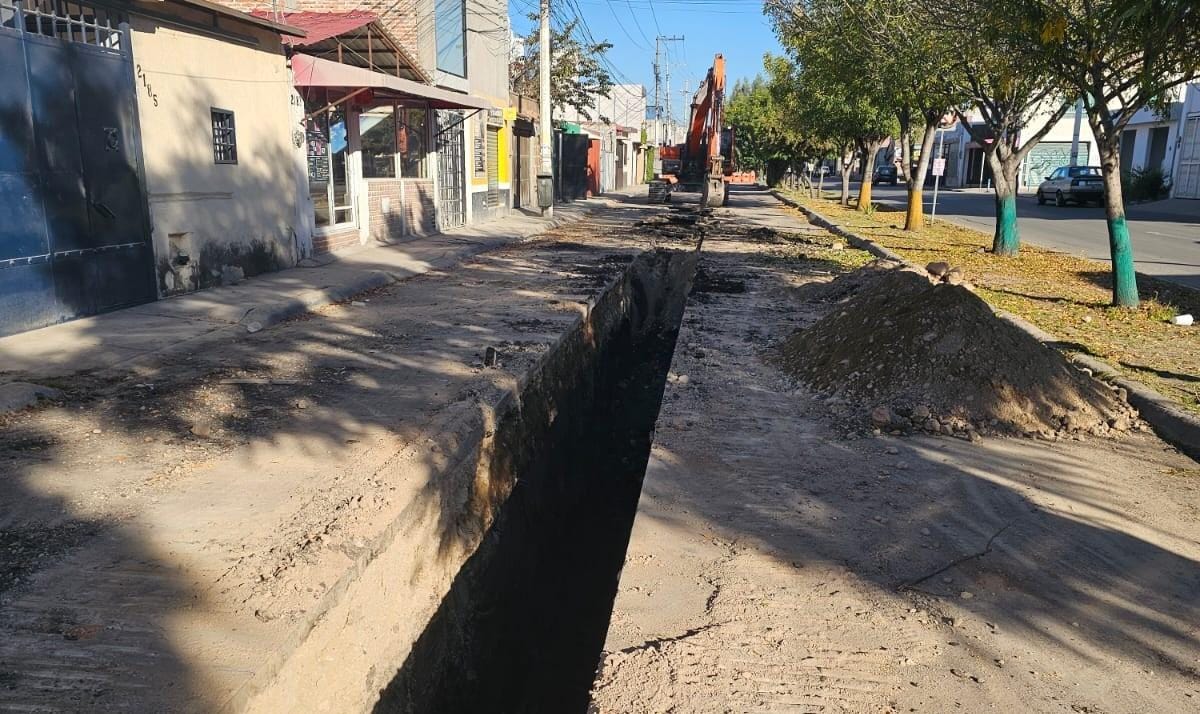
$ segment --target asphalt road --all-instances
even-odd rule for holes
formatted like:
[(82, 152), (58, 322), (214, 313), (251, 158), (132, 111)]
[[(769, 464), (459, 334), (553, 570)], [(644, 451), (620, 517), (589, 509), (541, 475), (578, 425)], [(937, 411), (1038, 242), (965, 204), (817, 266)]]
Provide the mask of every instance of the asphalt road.
[[(1200, 289), (1200, 201), (1171, 200), (1128, 206), (1127, 217), (1138, 271)], [(1050, 204), (1039, 206), (1031, 193), (1020, 197), (1018, 204), (1018, 217), (1022, 241), (1098, 260), (1109, 261), (1108, 241), (1103, 209), (1095, 206), (1058, 208)], [(939, 191), (937, 217), (989, 232), (994, 231), (994, 201), (992, 193), (972, 189)], [(874, 186), (873, 198), (882, 203), (903, 206), (905, 199), (904, 187)], [(932, 189), (926, 189), (925, 199), (927, 216), (931, 211)]]

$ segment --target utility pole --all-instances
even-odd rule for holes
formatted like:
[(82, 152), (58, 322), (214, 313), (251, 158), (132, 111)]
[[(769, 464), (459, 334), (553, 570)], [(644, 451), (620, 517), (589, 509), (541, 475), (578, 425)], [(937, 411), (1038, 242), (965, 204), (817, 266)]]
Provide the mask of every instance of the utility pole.
[(690, 92), (689, 83), (685, 78), (683, 85), (683, 89), (679, 90), (682, 99), (681, 106), (681, 110), (683, 110), (683, 114), (681, 114), (681, 122), (685, 122), (684, 125), (686, 128), (692, 119), (690, 109), (691, 105), (688, 101), (688, 97)]
[(1077, 166), (1079, 156), (1080, 138), (1082, 118), (1084, 111), (1083, 100), (1081, 96), (1076, 102), (1075, 111), (1073, 132), (1069, 163), (1070, 166)]
[[(661, 59), (664, 43), (684, 40), (684, 36), (668, 36), (658, 35), (655, 39), (655, 46), (654, 75), (655, 80), (654, 91), (654, 132), (653, 143), (660, 146), (666, 139), (662, 130), (663, 110), (663, 93), (660, 86), (663, 76), (664, 66)], [(669, 64), (665, 67), (666, 75), (666, 90), (665, 94), (667, 105), (667, 121), (670, 122), (670, 103)]]
[(539, 55), (539, 118), (540, 168), (538, 176), (538, 198), (543, 216), (549, 218), (553, 216), (553, 180), (552, 145), (553, 133), (551, 111), (552, 106), (551, 93), (551, 51), (550, 0), (540, 0)]

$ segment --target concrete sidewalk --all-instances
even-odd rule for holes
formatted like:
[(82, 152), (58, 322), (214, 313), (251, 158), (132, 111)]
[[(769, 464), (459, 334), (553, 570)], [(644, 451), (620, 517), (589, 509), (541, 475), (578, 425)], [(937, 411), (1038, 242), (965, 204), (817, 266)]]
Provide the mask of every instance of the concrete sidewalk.
[(364, 291), (453, 265), (472, 255), (525, 239), (562, 224), (580, 219), (592, 211), (637, 194), (638, 191), (608, 194), (603, 198), (556, 206), (552, 221), (518, 211), (502, 219), (455, 229), (444, 233), (387, 244), (370, 245), (353, 251), (306, 260), (298, 267), (252, 277), (236, 285), (209, 289), (14, 335), (0, 339), (0, 384), (136, 365), (138, 361), (161, 353), (192, 350), (205, 341), (233, 338), (268, 327), (324, 305), (344, 300)]

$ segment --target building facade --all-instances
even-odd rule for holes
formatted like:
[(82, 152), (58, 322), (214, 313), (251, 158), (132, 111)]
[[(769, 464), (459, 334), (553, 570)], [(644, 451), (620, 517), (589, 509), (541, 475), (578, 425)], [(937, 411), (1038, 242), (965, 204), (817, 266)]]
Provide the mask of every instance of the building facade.
[[(509, 156), (516, 113), (509, 100), (508, 62), (511, 34), (506, 5), (498, 0), (414, 0), (402, 4), (378, 0), (289, 0), (273, 7), (261, 0), (226, 0), (227, 4), (267, 17), (287, 18), (297, 13), (339, 15), (362, 13), (369, 16), (407, 58), (423, 82), (431, 86), (483, 100), (466, 107), (434, 107), (430, 105), (428, 144), (433, 155), (424, 166), (426, 184), (404, 183), (419, 192), (420, 217), (439, 230), (503, 216), (511, 209), (513, 201)], [(395, 199), (396, 186), (374, 182), (365, 189), (374, 193), (370, 206), (381, 206), (384, 199)], [(331, 248), (347, 247), (348, 232), (330, 243)], [(419, 208), (406, 200), (403, 215)], [(344, 51), (340, 61), (347, 62), (350, 55)], [(361, 240), (363, 223), (357, 220)]]
[(0, 169), (0, 334), (12, 333), (222, 283), (294, 264), (304, 254), (309, 238), (296, 199), (302, 159), (290, 142), (289, 75), (280, 37), (296, 30), (197, 0), (166, 0), (154, 3), (22, 3), (0, 0)]

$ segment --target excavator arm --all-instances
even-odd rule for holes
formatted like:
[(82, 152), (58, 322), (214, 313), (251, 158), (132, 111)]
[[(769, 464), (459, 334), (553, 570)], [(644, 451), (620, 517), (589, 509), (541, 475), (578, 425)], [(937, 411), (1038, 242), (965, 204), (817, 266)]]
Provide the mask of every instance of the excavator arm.
[[(703, 203), (712, 206), (724, 205), (727, 198), (725, 154), (722, 144), (724, 118), (725, 66), (723, 54), (716, 54), (712, 65), (693, 98), (686, 147), (686, 154), (694, 169), (703, 173), (701, 193)], [(733, 143), (731, 133), (725, 143)], [(732, 145), (728, 153), (732, 157)]]

